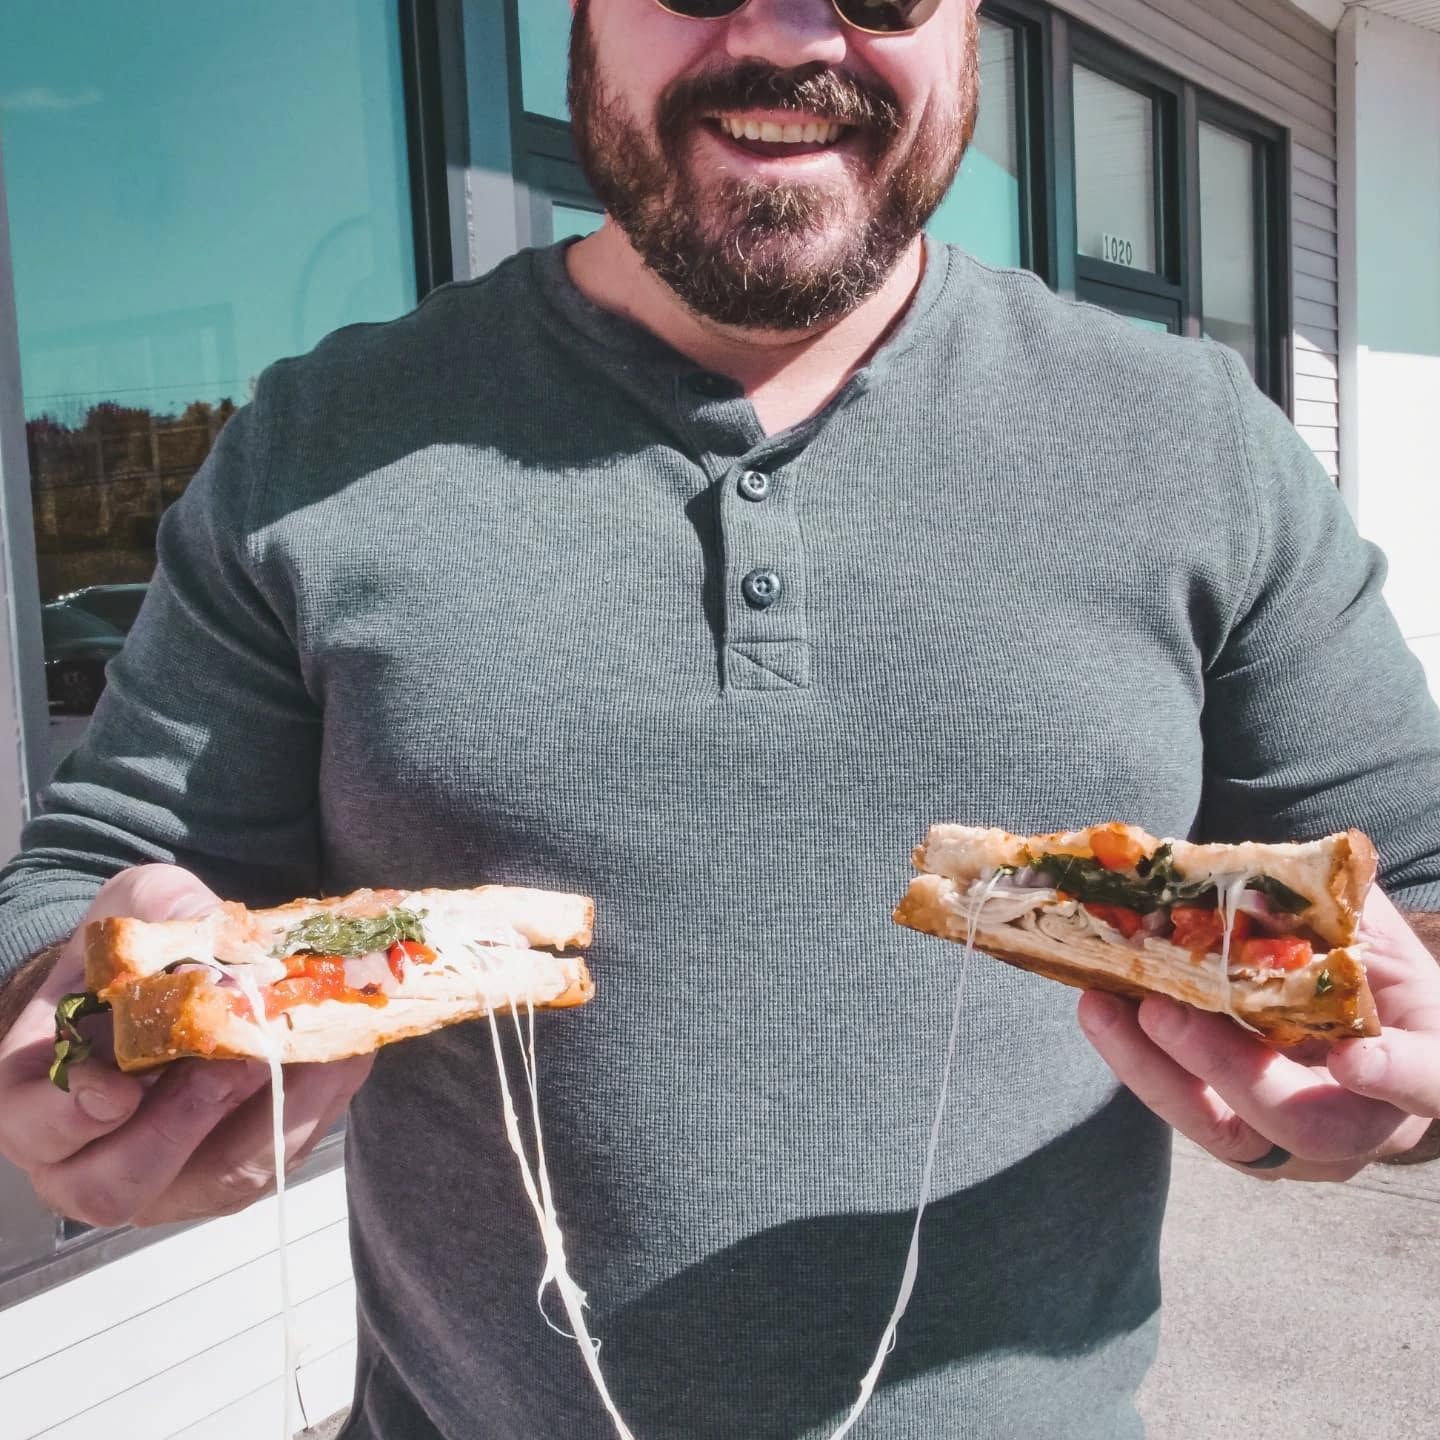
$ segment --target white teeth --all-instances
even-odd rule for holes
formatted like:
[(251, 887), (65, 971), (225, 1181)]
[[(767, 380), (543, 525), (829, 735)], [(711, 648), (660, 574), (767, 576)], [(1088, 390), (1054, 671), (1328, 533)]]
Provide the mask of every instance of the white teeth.
[(718, 117), (721, 129), (734, 139), (792, 144), (833, 144), (840, 138), (844, 127), (838, 123), (826, 122), (813, 122), (781, 124), (770, 121), (762, 122), (731, 116)]

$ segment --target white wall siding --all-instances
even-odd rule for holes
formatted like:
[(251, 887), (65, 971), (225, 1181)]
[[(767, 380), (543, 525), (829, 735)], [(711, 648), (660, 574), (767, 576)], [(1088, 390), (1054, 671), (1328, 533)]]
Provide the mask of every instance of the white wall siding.
[[(237, 1215), (178, 1234), (0, 1313), (0, 1413), (6, 1440), (86, 1440), (100, 1432), (140, 1440), (165, 1440), (202, 1431), (215, 1438), (279, 1434), (283, 1424), (283, 1346), (275, 1206), (271, 1199)], [(343, 1175), (335, 1171), (296, 1187), (287, 1207), (301, 1392), (309, 1419), (319, 1420), (348, 1404), (354, 1355), (354, 1292), (350, 1274)]]
[(1336, 49), (1335, 34), (1281, 0), (1054, 0), (1058, 7), (1100, 32), (1213, 93), (1289, 128), (1292, 136), (1292, 296), (1298, 428), (1332, 476), (1339, 476), (1339, 342), (1337, 244)]
[(1440, 390), (1440, 43), (1440, 33), (1357, 8), (1341, 23), (1340, 44), (1344, 75), (1341, 137), (1343, 265), (1349, 273), (1344, 318), (1345, 464), (1347, 492), (1362, 531), (1386, 552), (1391, 566), (1386, 595), (1408, 640), (1427, 668), (1433, 692), (1440, 698), (1440, 587), (1436, 580), (1436, 546), (1440, 531), (1440, 460), (1437, 456), (1434, 413)]

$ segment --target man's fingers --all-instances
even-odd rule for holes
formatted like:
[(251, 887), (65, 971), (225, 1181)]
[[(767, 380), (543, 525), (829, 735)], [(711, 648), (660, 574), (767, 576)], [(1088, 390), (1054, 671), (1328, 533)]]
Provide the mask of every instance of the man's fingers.
[(42, 1070), (40, 1076), (9, 1089), (0, 1108), (0, 1153), (23, 1169), (63, 1162), (91, 1143), (113, 1132), (129, 1119), (141, 1102), (145, 1090), (138, 1081), (96, 1061), (84, 1076), (73, 1076), (69, 1095), (52, 1084)]
[(1391, 1105), (1338, 1087), (1246, 1033), (1227, 1018), (1192, 1009), (1162, 997), (1148, 997), (1139, 1007), (1140, 1026), (1161, 1050), (1192, 1075), (1208, 1084), (1230, 1108), (1259, 1134), (1297, 1155), (1318, 1162), (1341, 1162), (1387, 1150), (1394, 1135), (1414, 1118)]
[(247, 1062), (196, 1061), (179, 1062), (167, 1068), (128, 1123), (61, 1163), (40, 1168), (32, 1175), (37, 1188), (48, 1203), (70, 1217), (105, 1227), (127, 1223), (173, 1183), (210, 1132), (265, 1084), (269, 1073), (264, 1065)]
[(1083, 1031), (1120, 1080), (1146, 1106), (1182, 1134), (1218, 1158), (1235, 1164), (1253, 1160), (1269, 1148), (1269, 1142), (1222, 1103), (1206, 1084), (1177, 1063), (1149, 1039), (1139, 1024), (1136, 1004), (1102, 992), (1088, 992), (1081, 998), (1078, 1014)]
[(1389, 1029), (1379, 1037), (1344, 1041), (1333, 1048), (1327, 1061), (1330, 1073), (1346, 1090), (1384, 1102), (1410, 1114), (1430, 1118), (1440, 1117), (1440, 1035)]
[[(245, 1102), (204, 1140), (173, 1185), (136, 1216), (136, 1223), (146, 1225), (231, 1213), (267, 1195), (274, 1187), (272, 1102), (268, 1087)], [(285, 1074), (285, 1128), (287, 1171), (301, 1162), (341, 1116), (373, 1064), (373, 1055), (340, 1062), (287, 1067)]]

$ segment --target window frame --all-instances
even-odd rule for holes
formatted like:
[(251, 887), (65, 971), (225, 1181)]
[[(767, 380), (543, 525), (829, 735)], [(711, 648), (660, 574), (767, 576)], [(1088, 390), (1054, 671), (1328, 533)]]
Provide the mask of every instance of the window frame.
[[(460, 0), (389, 0), (399, 38), (409, 197), (413, 230), (417, 301), (455, 275), (455, 232), (449, 170), (456, 157), (464, 153), (465, 106)], [(10, 672), (19, 710), (24, 775), (20, 819), (28, 820), (48, 772), (49, 722), (41, 625), (42, 605), (36, 562), (8, 214), (0, 162), (0, 358), (0, 405), (0, 545), (0, 575), (8, 573), (15, 645)], [(89, 1227), (47, 1211), (36, 1197), (30, 1224), (20, 1227), (26, 1237), (49, 1233), (51, 1249), (0, 1271), (0, 1311), (206, 1221), (146, 1229)], [(343, 1166), (344, 1121), (323, 1138), (289, 1180), (293, 1186)], [(19, 1173), (3, 1162), (6, 1182)]]
[(1202, 224), (1199, 171), (1199, 125), (1209, 124), (1251, 144), (1255, 158), (1252, 193), (1256, 225), (1253, 247), (1257, 285), (1257, 384), (1293, 419), (1294, 405), (1293, 343), (1290, 298), (1293, 292), (1293, 254), (1290, 217), (1292, 163), (1290, 131), (1228, 101), (1196, 88), (1192, 110), (1193, 143), (1186, 141), (1195, 158), (1190, 206), (1195, 221), (1189, 238), (1194, 247), (1193, 272), (1195, 334), (1199, 336), (1203, 322)]

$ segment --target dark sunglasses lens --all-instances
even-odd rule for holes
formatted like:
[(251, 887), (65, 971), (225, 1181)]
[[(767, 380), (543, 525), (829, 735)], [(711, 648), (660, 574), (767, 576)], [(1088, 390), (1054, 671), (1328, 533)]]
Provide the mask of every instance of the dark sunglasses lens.
[(661, 8), (681, 17), (696, 19), (708, 19), (723, 18), (736, 12), (745, 4), (747, 0), (656, 0)]
[(835, 0), (836, 7), (847, 22), (858, 28), (874, 33), (900, 33), (916, 29), (931, 17), (940, 6), (942, 0)]

